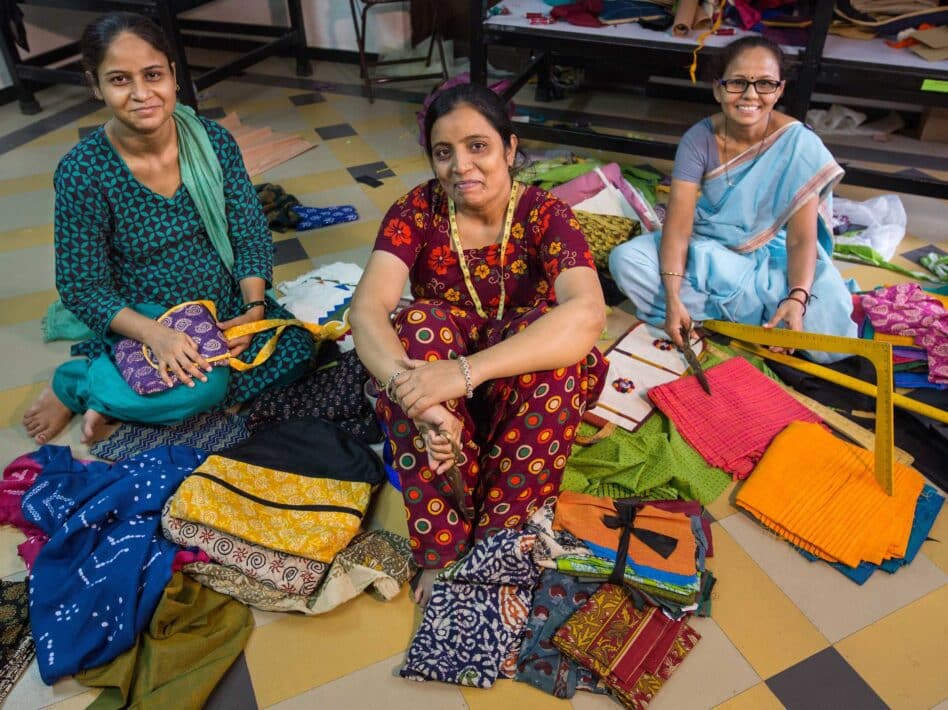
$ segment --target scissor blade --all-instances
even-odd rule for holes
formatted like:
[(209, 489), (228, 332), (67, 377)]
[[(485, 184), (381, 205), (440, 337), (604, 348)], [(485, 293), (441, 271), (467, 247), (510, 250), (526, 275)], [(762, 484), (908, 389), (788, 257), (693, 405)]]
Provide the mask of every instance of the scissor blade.
[(693, 374), (695, 375), (704, 391), (709, 395), (711, 395), (710, 385), (705, 374), (698, 358), (691, 346), (690, 340), (691, 332), (683, 327), (681, 329), (682, 340), (684, 345), (681, 350)]

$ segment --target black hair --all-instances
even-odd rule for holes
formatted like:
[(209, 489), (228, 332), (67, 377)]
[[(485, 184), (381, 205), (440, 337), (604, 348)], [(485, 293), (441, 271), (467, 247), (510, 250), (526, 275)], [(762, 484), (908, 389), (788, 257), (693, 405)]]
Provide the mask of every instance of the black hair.
[[(447, 89), (438, 94), (429, 107), (425, 115), (424, 134), (425, 141), (424, 148), (430, 160), (432, 156), (431, 135), (433, 126), (437, 120), (446, 115), (461, 105), (469, 105), (482, 115), (499, 134), (505, 147), (510, 148), (513, 125), (506, 102), (493, 91), (483, 85), (472, 83), (462, 83)], [(518, 158), (525, 157), (518, 150)]]
[(749, 35), (738, 39), (728, 44), (715, 56), (715, 60), (712, 66), (712, 80), (722, 79), (728, 66), (743, 52), (751, 49), (760, 48), (767, 50), (772, 54), (777, 63), (779, 71), (779, 79), (783, 80), (786, 68), (784, 55), (779, 45), (760, 35)]
[(80, 42), (83, 68), (91, 73), (93, 82), (97, 83), (97, 71), (111, 44), (117, 36), (125, 32), (132, 33), (166, 56), (170, 65), (174, 63), (170, 44), (162, 29), (149, 18), (140, 14), (125, 12), (114, 12), (99, 17), (84, 29)]

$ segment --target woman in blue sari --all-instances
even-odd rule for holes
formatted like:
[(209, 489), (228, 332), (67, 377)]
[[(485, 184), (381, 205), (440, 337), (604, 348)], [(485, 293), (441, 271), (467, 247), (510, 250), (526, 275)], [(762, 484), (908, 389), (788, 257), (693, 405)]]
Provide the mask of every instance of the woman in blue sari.
[[(621, 289), (635, 305), (640, 319), (664, 327), (672, 341), (681, 346), (680, 327), (689, 328), (693, 320), (713, 319), (855, 337), (856, 327), (850, 317), (852, 302), (844, 281), (831, 261), (832, 241), (830, 225), (832, 189), (844, 173), (820, 139), (800, 122), (773, 109), (784, 91), (781, 49), (771, 41), (755, 36), (737, 39), (722, 51), (713, 90), (722, 112), (701, 121), (686, 132), (677, 150), (666, 220), (662, 231), (644, 235), (614, 249), (610, 257), (610, 271)], [(808, 356), (819, 362), (833, 361), (844, 355), (808, 351)]]

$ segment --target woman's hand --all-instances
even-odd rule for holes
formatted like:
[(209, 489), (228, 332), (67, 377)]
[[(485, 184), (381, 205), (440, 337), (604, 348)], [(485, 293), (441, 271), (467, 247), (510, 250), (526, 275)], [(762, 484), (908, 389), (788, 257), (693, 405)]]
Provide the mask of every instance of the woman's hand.
[(681, 331), (683, 327), (686, 333), (692, 329), (692, 319), (686, 307), (679, 301), (675, 301), (671, 303), (666, 303), (666, 316), (664, 329), (670, 340), (679, 348), (683, 348), (685, 344), (682, 338)]
[[(772, 319), (761, 326), (769, 329), (777, 327), (783, 322), (789, 330), (799, 331), (803, 331), (803, 315), (805, 311), (805, 307), (802, 302), (792, 298), (784, 299), (777, 309)], [(795, 349), (787, 349), (771, 345), (770, 349), (774, 352), (792, 354)]]
[[(264, 318), (265, 312), (265, 306), (258, 306), (237, 317), (217, 324), (220, 329), (224, 331), (235, 326), (258, 321)], [(253, 336), (254, 335), (250, 334), (228, 339), (229, 352), (232, 358), (236, 358), (248, 348)]]
[(457, 458), (461, 442), (461, 421), (440, 403), (425, 410), (417, 417), (412, 419), (424, 438), (428, 457), (429, 468), (436, 474), (442, 473), (456, 463), (460, 463)]
[(169, 373), (176, 376), (178, 380), (190, 387), (194, 387), (194, 378), (206, 383), (207, 379), (205, 372), (211, 371), (211, 366), (201, 355), (195, 342), (186, 334), (156, 323), (145, 344), (152, 350), (161, 379), (170, 387), (175, 383)]
[(458, 361), (449, 359), (431, 361), (409, 360), (405, 371), (395, 381), (393, 389), (397, 400), (409, 418), (415, 419), (435, 405), (439, 405), (451, 399), (458, 399), (464, 397), (467, 391), (466, 381)]

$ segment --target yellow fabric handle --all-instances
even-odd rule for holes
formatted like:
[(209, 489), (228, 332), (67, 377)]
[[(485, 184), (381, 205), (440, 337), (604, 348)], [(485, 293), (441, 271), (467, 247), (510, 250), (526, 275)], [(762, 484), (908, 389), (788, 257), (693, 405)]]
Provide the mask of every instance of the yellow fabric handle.
[(310, 332), (316, 340), (336, 340), (342, 336), (348, 328), (348, 310), (341, 321), (331, 321), (323, 325), (301, 321), (296, 319), (265, 319), (232, 327), (222, 333), (227, 340), (246, 335), (251, 335), (275, 329), (273, 336), (267, 341), (251, 363), (247, 363), (237, 358), (230, 358), (229, 363), (232, 368), (241, 372), (249, 370), (262, 364), (270, 358), (275, 350), (279, 339), (286, 328), (292, 326), (304, 328)]

